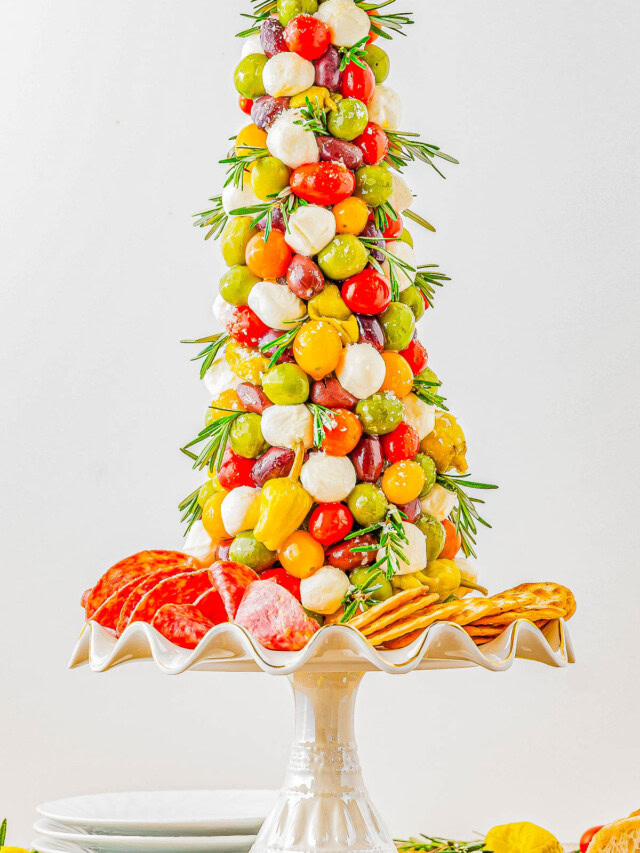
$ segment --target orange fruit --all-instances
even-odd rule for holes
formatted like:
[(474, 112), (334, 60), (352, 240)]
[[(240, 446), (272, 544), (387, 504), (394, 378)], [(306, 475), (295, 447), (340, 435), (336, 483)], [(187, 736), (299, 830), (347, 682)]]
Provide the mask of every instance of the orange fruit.
[(390, 391), (397, 397), (401, 399), (405, 397), (412, 391), (414, 382), (414, 375), (408, 362), (403, 356), (396, 352), (386, 351), (381, 354), (386, 366), (386, 372), (385, 379), (380, 391)]
[(285, 275), (292, 257), (292, 252), (285, 240), (283, 233), (276, 229), (271, 229), (268, 240), (264, 240), (264, 233), (256, 234), (248, 243), (246, 251), (246, 263), (250, 271), (255, 275), (265, 280), (273, 281)]

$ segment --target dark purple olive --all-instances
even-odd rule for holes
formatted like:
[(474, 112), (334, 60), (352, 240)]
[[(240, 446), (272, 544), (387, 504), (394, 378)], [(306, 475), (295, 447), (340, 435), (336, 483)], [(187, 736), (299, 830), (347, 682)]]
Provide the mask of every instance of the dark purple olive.
[(230, 548), (233, 543), (234, 539), (228, 539), (221, 541), (216, 550), (216, 556), (217, 560), (228, 561), (229, 559)]
[[(283, 332), (278, 330), (270, 329), (260, 340), (260, 345), (261, 347), (282, 336)], [(287, 348), (279, 358), (277, 364), (294, 362), (295, 359), (291, 348)], [(263, 350), (264, 355), (273, 356), (278, 348), (277, 346), (274, 346)]]
[(236, 393), (247, 411), (253, 413), (261, 414), (273, 404), (259, 386), (248, 383), (242, 383), (236, 387)]
[(340, 54), (336, 47), (332, 45), (327, 50), (324, 55), (314, 62), (316, 71), (315, 82), (317, 86), (325, 87), (334, 92), (339, 90), (341, 81), (342, 73), (340, 70), (341, 58)]
[(252, 469), (251, 476), (255, 484), (258, 488), (262, 488), (267, 481), (276, 478), (287, 477), (291, 471), (295, 458), (295, 454), (293, 450), (282, 448), (272, 447), (264, 454), (257, 459)]
[(268, 131), (279, 116), (289, 108), (290, 99), (286, 97), (275, 98), (266, 94), (257, 99), (254, 103), (251, 112), (251, 118), (254, 123), (263, 130)]
[[(278, 206), (273, 208), (271, 225), (272, 229), (279, 230), (284, 233), (286, 229), (284, 218), (281, 210)], [(266, 228), (266, 217), (264, 217), (257, 222), (257, 226), (259, 229), (264, 231)]]
[(324, 277), (320, 269), (310, 258), (298, 254), (293, 257), (287, 270), (286, 279), (288, 285), (292, 292), (302, 299), (308, 300), (323, 290), (325, 283)]
[(262, 48), (265, 54), (269, 58), (277, 54), (288, 51), (288, 48), (284, 36), (285, 28), (276, 17), (270, 16), (263, 22), (260, 33), (260, 39)]
[(366, 534), (357, 536), (350, 540), (340, 542), (330, 547), (326, 552), (326, 561), (330, 565), (345, 571), (349, 571), (358, 568), (366, 567), (376, 561), (377, 557), (377, 550), (357, 553), (352, 553), (351, 549), (378, 545), (377, 539), (370, 534)]
[(373, 258), (379, 262), (377, 263), (383, 263), (385, 259), (383, 254), (375, 250), (374, 245), (381, 249), (385, 248), (385, 243), (382, 232), (379, 230), (373, 221), (369, 221), (360, 236), (369, 238), (379, 241), (375, 244), (367, 244), (368, 247)]
[(321, 160), (341, 163), (347, 168), (353, 171), (357, 170), (363, 165), (364, 157), (362, 150), (357, 146), (351, 143), (335, 138), (328, 136), (319, 136), (317, 140), (320, 154)]
[(406, 516), (406, 520), (411, 523), (415, 523), (421, 514), (421, 503), (419, 498), (417, 498), (408, 504), (402, 505), (398, 505), (398, 509)]
[(327, 408), (334, 408), (353, 409), (357, 404), (358, 400), (342, 387), (338, 379), (334, 378), (330, 378), (314, 382), (311, 391), (311, 401)]
[(357, 314), (356, 317), (360, 331), (359, 343), (368, 343), (381, 353), (385, 347), (385, 337), (383, 327), (376, 317)]
[(384, 458), (381, 443), (377, 437), (369, 436), (363, 436), (354, 450), (349, 456), (354, 466), (359, 481), (370, 483), (376, 483), (382, 474), (384, 464)]

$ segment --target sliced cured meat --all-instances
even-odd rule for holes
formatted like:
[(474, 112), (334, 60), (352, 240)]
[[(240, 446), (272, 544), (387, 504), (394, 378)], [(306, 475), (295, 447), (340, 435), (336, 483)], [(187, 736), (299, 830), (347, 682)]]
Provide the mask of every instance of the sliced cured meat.
[(205, 591), (211, 587), (211, 583), (207, 569), (195, 572), (179, 574), (161, 581), (145, 594), (135, 608), (129, 620), (129, 625), (140, 621), (151, 623), (157, 611), (165, 604), (193, 604)]
[(212, 584), (220, 594), (230, 621), (234, 620), (239, 606), (245, 593), (250, 585), (260, 579), (254, 571), (243, 564), (227, 561), (219, 561), (210, 566), (209, 573)]
[(178, 565), (168, 566), (144, 577), (136, 579), (133, 583), (133, 588), (127, 585), (128, 590), (124, 600), (115, 626), (117, 635), (120, 636), (124, 631), (129, 623), (131, 615), (145, 594), (155, 587), (160, 582), (165, 579), (176, 575), (185, 573), (185, 567), (183, 563)]
[(139, 584), (139, 579), (136, 578), (118, 589), (96, 610), (91, 619), (106, 628), (116, 630), (122, 608), (130, 593), (132, 593)]
[(214, 625), (195, 605), (173, 604), (164, 604), (156, 613), (153, 619), (152, 624), (164, 637), (179, 646), (188, 649), (194, 649)]
[(225, 606), (218, 590), (213, 587), (204, 593), (194, 602), (194, 606), (198, 608), (203, 614), (215, 624), (219, 624), (228, 622), (228, 618)]
[(251, 583), (237, 611), (236, 623), (246, 629), (259, 642), (265, 647), (272, 650), (295, 651), (302, 649), (319, 628), (318, 623), (307, 616), (301, 605), (289, 591), (269, 580)]

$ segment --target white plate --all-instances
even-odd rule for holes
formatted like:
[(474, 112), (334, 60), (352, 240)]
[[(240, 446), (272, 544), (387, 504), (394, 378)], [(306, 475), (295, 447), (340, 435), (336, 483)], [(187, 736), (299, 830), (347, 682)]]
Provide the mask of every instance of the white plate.
[(74, 832), (69, 828), (49, 821), (40, 820), (33, 827), (40, 837), (34, 843), (34, 849), (42, 853), (69, 853), (80, 850), (92, 853), (157, 853), (209, 853), (213, 851), (228, 853), (248, 853), (255, 840), (254, 835), (234, 836), (169, 836), (90, 835), (86, 833)]
[(258, 832), (267, 814), (275, 802), (277, 791), (261, 790), (201, 790), (195, 791), (137, 792), (88, 795), (48, 802), (38, 806), (37, 811), (44, 818), (86, 831), (104, 834), (176, 836), (252, 835)]

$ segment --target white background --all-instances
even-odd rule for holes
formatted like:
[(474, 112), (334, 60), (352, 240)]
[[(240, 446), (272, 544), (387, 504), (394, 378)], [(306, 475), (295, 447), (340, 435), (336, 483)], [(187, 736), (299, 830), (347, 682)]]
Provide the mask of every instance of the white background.
[[(640, 808), (638, 494), (638, 297), (639, 161), (637, 44), (640, 31), (638, 0), (457, 0), (447, 3), (407, 0), (417, 19), (409, 40), (393, 41), (391, 81), (406, 97), (405, 128), (419, 131), (463, 161), (445, 180), (419, 166), (409, 176), (419, 197), (414, 207), (438, 225), (437, 236), (416, 232), (420, 261), (440, 263), (453, 277), (421, 331), (469, 438), (472, 473), (502, 486), (486, 508), (495, 528), (480, 541), (484, 578), (494, 591), (527, 579), (556, 579), (574, 587), (581, 607), (572, 625), (580, 663), (563, 672), (523, 663), (504, 676), (468, 671), (365, 679), (356, 719), (367, 781), (394, 833), (465, 833), (507, 820), (532, 819), (571, 839), (589, 826)], [(230, 78), (241, 46), (232, 38), (249, 3), (218, 0), (90, 1), (4, 0), (0, 24), (1, 178), (2, 586), (0, 628), (0, 813), (10, 817), (13, 843), (28, 843), (37, 802), (88, 791), (209, 786), (278, 786), (284, 769), (292, 719), (287, 683), (267, 677), (197, 674), (171, 679), (142, 664), (99, 676), (65, 667), (82, 619), (78, 598), (108, 565), (134, 550), (178, 544), (177, 501), (197, 484), (178, 448), (200, 425), (208, 401), (180, 338), (209, 334), (218, 267), (217, 250), (190, 227), (190, 215), (218, 190), (226, 140), (242, 124)]]

